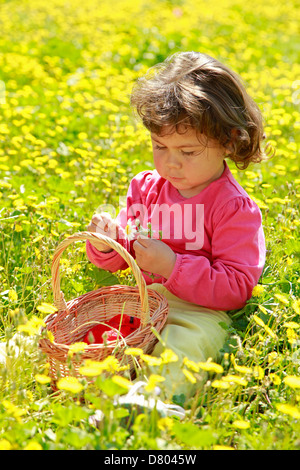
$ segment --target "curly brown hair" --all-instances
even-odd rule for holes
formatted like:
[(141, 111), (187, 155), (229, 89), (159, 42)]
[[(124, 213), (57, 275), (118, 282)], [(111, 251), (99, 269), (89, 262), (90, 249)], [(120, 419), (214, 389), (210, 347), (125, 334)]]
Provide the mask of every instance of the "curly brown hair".
[(259, 162), (266, 157), (266, 153), (261, 146), (264, 136), (262, 115), (257, 105), (247, 93), (238, 75), (220, 62), (206, 54), (195, 52), (184, 52), (175, 54), (168, 58), (162, 63), (151, 68), (147, 74), (136, 82), (131, 95), (131, 104), (137, 112), (146, 128), (157, 135), (162, 135), (164, 129), (171, 127), (172, 131), (179, 132), (179, 128), (192, 127), (209, 138), (215, 139), (227, 149), (229, 158), (234, 161), (237, 167), (241, 169), (246, 169), (250, 162)]

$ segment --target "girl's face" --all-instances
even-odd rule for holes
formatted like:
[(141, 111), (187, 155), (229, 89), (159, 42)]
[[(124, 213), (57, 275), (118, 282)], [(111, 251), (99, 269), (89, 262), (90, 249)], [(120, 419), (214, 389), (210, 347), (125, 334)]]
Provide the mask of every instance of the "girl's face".
[(153, 150), (154, 164), (160, 176), (169, 181), (179, 192), (183, 196), (188, 198), (195, 196), (213, 181), (220, 177), (224, 170), (224, 161), (226, 149), (215, 140), (206, 138), (206, 136), (197, 134), (196, 129), (190, 128), (183, 134), (175, 132), (169, 134), (165, 133), (161, 137), (153, 133), (151, 135)]

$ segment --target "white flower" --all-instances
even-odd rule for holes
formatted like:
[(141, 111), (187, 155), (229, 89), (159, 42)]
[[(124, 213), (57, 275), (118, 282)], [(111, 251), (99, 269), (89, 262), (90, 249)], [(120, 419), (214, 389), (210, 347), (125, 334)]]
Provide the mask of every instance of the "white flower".
[(127, 240), (131, 241), (131, 240), (135, 239), (137, 233), (137, 229), (135, 225), (134, 226), (131, 220), (128, 220), (127, 224), (125, 228), (125, 235), (127, 239)]

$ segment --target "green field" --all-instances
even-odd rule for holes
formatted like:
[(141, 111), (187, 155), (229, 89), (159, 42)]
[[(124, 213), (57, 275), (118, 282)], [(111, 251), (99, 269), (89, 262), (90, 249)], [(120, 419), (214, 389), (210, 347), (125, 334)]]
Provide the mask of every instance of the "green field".
[[(126, 195), (128, 183), (137, 171), (153, 167), (149, 136), (130, 110), (130, 94), (134, 81), (153, 65), (178, 51), (197, 50), (216, 57), (240, 74), (248, 91), (262, 109), (267, 140), (277, 152), (272, 159), (241, 171), (230, 165), (234, 175), (261, 208), (268, 252), (264, 272), (250, 300), (242, 312), (234, 312), (228, 340), (223, 349), (221, 367), (212, 369), (201, 393), (185, 405), (188, 411), (184, 421), (143, 413), (131, 419), (126, 408), (112, 406), (114, 396), (126, 393), (128, 383), (116, 380), (117, 366), (110, 363), (92, 386), (84, 380), (62, 385), (60, 393), (51, 393), (46, 362), (36, 349), (27, 348), (17, 358), (12, 350), (5, 365), (0, 366), (0, 449), (128, 449), (216, 449), (295, 450), (300, 448), (300, 279), (300, 239), (299, 235), (300, 175), (299, 155), (300, 113), (300, 4), (298, 0), (284, 2), (227, 0), (212, 2), (185, 0), (88, 0), (51, 0), (12, 0), (0, 2), (0, 340), (7, 341), (17, 332), (36, 342), (41, 321), (52, 305), (51, 274), (52, 255), (60, 240), (86, 227), (95, 209), (103, 203), (118, 207), (119, 197)], [(86, 259), (84, 243), (78, 242), (66, 252), (61, 263), (62, 288), (67, 301), (104, 284), (134, 282), (130, 274), (121, 272), (113, 276), (94, 268)], [(89, 425), (88, 416), (100, 406), (106, 417), (100, 430)], [(185, 363), (186, 380), (198, 380), (199, 365)], [(151, 383), (162, 388), (159, 365)], [(183, 396), (174, 396), (175, 402), (182, 403)]]

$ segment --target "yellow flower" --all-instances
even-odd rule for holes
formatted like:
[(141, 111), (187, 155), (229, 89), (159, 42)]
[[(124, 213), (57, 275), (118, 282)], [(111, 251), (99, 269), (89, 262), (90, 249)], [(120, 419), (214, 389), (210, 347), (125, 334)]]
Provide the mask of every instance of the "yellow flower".
[(213, 448), (213, 450), (226, 450), (224, 451), (231, 450), (236, 450), (233, 447), (224, 445), (214, 445)]
[(254, 296), (258, 296), (256, 297), (261, 296), (265, 289), (264, 286), (260, 285), (256, 285), (253, 289), (252, 294)]
[(35, 376), (35, 380), (40, 383), (44, 385), (45, 384), (47, 384), (51, 382), (51, 378), (46, 375), (42, 374), (36, 374)]
[(292, 417), (296, 419), (300, 419), (300, 409), (294, 406), (287, 404), (277, 404), (276, 406), (277, 410)]
[(87, 376), (91, 377), (100, 375), (103, 371), (104, 370), (103, 365), (102, 363), (95, 361), (90, 360), (86, 360), (84, 365), (79, 368), (79, 373), (85, 376)]
[(39, 311), (45, 314), (52, 314), (56, 312), (57, 310), (58, 309), (54, 306), (50, 304), (46, 303), (41, 303), (40, 305), (36, 307), (38, 311)]
[(288, 322), (286, 322), (282, 325), (287, 328), (296, 329), (300, 328), (300, 324), (292, 321)]
[(124, 354), (134, 356), (132, 357), (141, 356), (143, 354), (143, 350), (140, 348), (134, 348), (130, 347), (132, 348), (127, 348), (124, 352)]
[(30, 441), (32, 442), (28, 443), (24, 449), (25, 450), (43, 450), (42, 446), (37, 442), (35, 441)]
[(165, 349), (160, 355), (163, 362), (164, 363), (177, 362), (178, 360), (178, 356), (170, 349)]
[(195, 372), (199, 372), (200, 366), (198, 364), (191, 360), (186, 357), (183, 360), (183, 364), (190, 369)]
[(244, 430), (242, 429), (248, 429), (250, 426), (249, 422), (242, 420), (235, 420), (232, 424), (232, 426), (238, 429)]
[(231, 355), (231, 361), (235, 370), (240, 373), (245, 374), (250, 374), (252, 373), (252, 369), (248, 367), (244, 366), (240, 366), (236, 364), (235, 360), (233, 355)]
[(9, 290), (8, 294), (9, 300), (14, 301), (18, 300), (18, 296), (16, 291), (12, 289), (10, 290)]
[(182, 371), (185, 376), (189, 381), (190, 382), (194, 384), (195, 382), (196, 384), (196, 379), (192, 373), (187, 369), (182, 369)]
[(77, 342), (72, 344), (71, 344), (68, 351), (68, 355), (72, 357), (75, 353), (81, 352), (84, 351), (87, 346), (88, 345), (84, 342)]
[(223, 381), (226, 382), (230, 383), (234, 383), (238, 385), (246, 386), (248, 383), (248, 382), (245, 378), (234, 375), (230, 374), (223, 377), (222, 378)]
[(274, 298), (275, 297), (282, 303), (286, 305), (289, 305), (289, 301), (284, 295), (280, 294), (274, 294)]
[(162, 364), (162, 359), (157, 357), (148, 355), (147, 354), (143, 354), (139, 357), (150, 366), (158, 366)]
[(60, 379), (57, 383), (57, 387), (58, 389), (67, 391), (75, 394), (80, 393), (83, 389), (83, 385), (79, 382), (77, 378), (73, 377), (67, 377)]
[(45, 327), (45, 321), (35, 316), (33, 316), (27, 323), (18, 326), (17, 330), (20, 332), (24, 332), (28, 334), (33, 336), (34, 335), (39, 334), (41, 327)]
[(295, 312), (299, 315), (300, 315), (300, 300), (295, 300), (292, 304), (292, 306)]
[(253, 376), (259, 380), (261, 380), (264, 376), (264, 369), (263, 371), (262, 367), (258, 366), (254, 366), (253, 371)]
[(286, 376), (283, 381), (289, 386), (293, 388), (300, 388), (300, 377), (298, 376)]
[(131, 381), (121, 376), (115, 375), (112, 377), (112, 381), (118, 385), (128, 390), (132, 387), (132, 385)]
[(219, 364), (216, 363), (209, 360), (206, 362), (199, 362), (198, 364), (200, 368), (206, 371), (218, 373), (222, 373), (224, 371), (223, 367)]
[(230, 385), (229, 383), (222, 380), (214, 380), (211, 385), (215, 388), (226, 389), (227, 389), (231, 386)]
[(165, 381), (165, 378), (160, 375), (156, 374), (151, 374), (149, 377), (147, 385), (145, 386), (145, 390), (149, 392), (153, 391), (157, 385), (159, 383)]
[(21, 416), (22, 416), (27, 413), (25, 409), (21, 409), (9, 401), (7, 400), (3, 400), (2, 403), (4, 407), (5, 407), (8, 414), (12, 416), (19, 422), (21, 422)]
[(168, 417), (162, 417), (164, 418), (160, 418), (157, 423), (158, 427), (161, 431), (165, 431), (171, 430), (174, 424), (174, 420), (172, 418)]
[(7, 439), (0, 439), (0, 450), (10, 450), (12, 449), (12, 445), (10, 443)]

